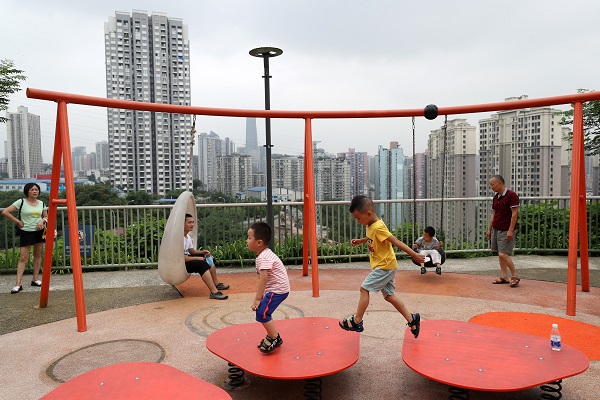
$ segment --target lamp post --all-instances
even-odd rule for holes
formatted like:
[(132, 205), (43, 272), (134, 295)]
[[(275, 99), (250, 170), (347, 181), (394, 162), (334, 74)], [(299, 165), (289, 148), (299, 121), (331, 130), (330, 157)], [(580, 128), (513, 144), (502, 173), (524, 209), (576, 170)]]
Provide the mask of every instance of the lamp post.
[[(267, 200), (267, 222), (274, 230), (273, 202), (272, 187), (271, 158), (271, 133), (270, 118), (265, 118), (266, 132), (266, 142), (265, 146), (266, 150)], [(261, 47), (250, 50), (249, 55), (256, 57), (263, 58), (264, 68), (265, 96), (265, 110), (270, 110), (270, 93), (269, 78), (271, 77), (269, 74), (269, 58), (279, 56), (284, 52), (281, 49), (273, 47)], [(274, 249), (274, 240), (270, 240), (269, 245), (270, 249)]]

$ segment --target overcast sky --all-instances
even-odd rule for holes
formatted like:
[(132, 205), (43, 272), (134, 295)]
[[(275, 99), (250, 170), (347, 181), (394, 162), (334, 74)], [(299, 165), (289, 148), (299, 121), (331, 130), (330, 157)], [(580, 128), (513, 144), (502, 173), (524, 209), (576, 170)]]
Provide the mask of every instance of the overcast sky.
[[(9, 111), (14, 112), (22, 105), (41, 117), (44, 162), (50, 162), (53, 148), (56, 107), (54, 103), (26, 98), (24, 89), (28, 87), (101, 97), (105, 97), (104, 24), (117, 11), (130, 12), (134, 9), (166, 13), (169, 17), (182, 18), (189, 28), (191, 63), (192, 106), (264, 109), (263, 62), (247, 53), (254, 47), (271, 46), (283, 49), (283, 54), (271, 60), (271, 110), (343, 110), (420, 108), (432, 102), (440, 107), (494, 102), (525, 94), (532, 98), (572, 94), (579, 88), (600, 90), (600, 29), (598, 25), (600, 0), (506, 0), (502, 1), (468, 0), (445, 1), (267, 0), (130, 1), (4, 0), (1, 7), (0, 40), (0, 59), (11, 59), (28, 77), (20, 92), (12, 96)], [(412, 151), (411, 119), (322, 120), (313, 122), (313, 137), (327, 152), (338, 153), (352, 148), (374, 154), (379, 144), (389, 147), (389, 141), (399, 141), (409, 156)], [(72, 146), (86, 146), (89, 152), (94, 151), (94, 143), (107, 139), (106, 109), (71, 105), (68, 109)], [(272, 120), (273, 153), (302, 154), (304, 125), (302, 120)], [(241, 118), (198, 117), (197, 132), (215, 131), (221, 138), (230, 137), (239, 147), (245, 143), (245, 120)], [(443, 124), (442, 117), (434, 121), (416, 118), (417, 152), (425, 150), (429, 132)], [(486, 114), (460, 116), (475, 125)], [(259, 142), (264, 142), (264, 121), (258, 120)], [(0, 140), (6, 140), (6, 128), (3, 123), (0, 127)]]

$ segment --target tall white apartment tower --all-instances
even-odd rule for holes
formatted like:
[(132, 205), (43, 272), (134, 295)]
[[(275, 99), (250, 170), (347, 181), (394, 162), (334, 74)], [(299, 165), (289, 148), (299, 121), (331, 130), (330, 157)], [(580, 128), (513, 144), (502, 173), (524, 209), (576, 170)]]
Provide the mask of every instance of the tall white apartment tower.
[[(105, 53), (107, 98), (111, 98), (164, 104), (191, 105), (189, 44), (187, 27), (179, 18), (169, 18), (166, 14), (154, 12), (151, 16), (146, 11), (134, 10), (131, 14), (118, 12), (105, 23)], [(190, 149), (192, 139), (190, 115), (117, 109), (108, 109), (108, 118), (111, 176), (114, 186), (126, 190), (136, 190), (162, 194), (174, 189), (187, 189), (188, 181)]]
[[(480, 120), (480, 179), (479, 196), (491, 196), (492, 192), (489, 188), (489, 178), (497, 173), (504, 177), (507, 187), (516, 192), (520, 197), (557, 196), (561, 195), (562, 178), (561, 167), (561, 156), (569, 145), (563, 138), (563, 128), (560, 124), (560, 110), (547, 107), (529, 108), (496, 112), (489, 118)], [(507, 101), (527, 99), (527, 95), (516, 98), (508, 98)]]
[(36, 174), (40, 174), (42, 170), (41, 136), (40, 119), (38, 115), (30, 114), (27, 107), (20, 106), (17, 113), (6, 112), (7, 124), (7, 140), (6, 144), (8, 164), (8, 175), (10, 179), (24, 179), (33, 178)]
[[(476, 127), (469, 124), (466, 119), (456, 119), (447, 121), (447, 126), (430, 132), (428, 143), (427, 172), (427, 193), (429, 198), (463, 198), (474, 197), (476, 193), (477, 158)], [(448, 237), (466, 237), (475, 238), (476, 228), (477, 223), (475, 205), (471, 202), (462, 203), (456, 202), (444, 203), (444, 217), (442, 221), (442, 203), (433, 202), (428, 206), (426, 223), (433, 226), (437, 230), (443, 229)]]
[[(378, 149), (378, 153), (375, 157), (375, 167), (377, 171), (375, 183), (375, 199), (382, 200), (399, 200), (404, 198), (404, 153), (402, 147), (395, 141), (390, 143), (390, 148), (386, 149), (380, 145)], [(385, 222), (389, 229), (395, 229), (403, 223), (402, 203), (393, 203), (386, 209), (378, 208), (377, 213)]]

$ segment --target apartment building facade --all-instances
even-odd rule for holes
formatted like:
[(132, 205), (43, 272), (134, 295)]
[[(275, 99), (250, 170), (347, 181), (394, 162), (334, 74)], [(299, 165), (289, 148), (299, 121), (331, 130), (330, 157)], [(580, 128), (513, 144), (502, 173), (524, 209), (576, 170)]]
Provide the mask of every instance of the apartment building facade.
[(7, 140), (6, 144), (7, 156), (7, 170), (9, 179), (24, 179), (33, 178), (38, 174), (42, 173), (41, 129), (39, 116), (28, 112), (28, 108), (20, 105), (16, 113), (6, 112), (7, 124)]

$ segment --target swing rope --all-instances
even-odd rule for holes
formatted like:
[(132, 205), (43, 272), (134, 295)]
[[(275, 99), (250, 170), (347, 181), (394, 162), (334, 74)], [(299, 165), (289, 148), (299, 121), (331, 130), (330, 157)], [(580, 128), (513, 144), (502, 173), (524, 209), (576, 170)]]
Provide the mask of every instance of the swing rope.
[(191, 181), (193, 166), (193, 148), (195, 144), (196, 122), (196, 115), (194, 115), (193, 118), (193, 122), (191, 130), (190, 153), (188, 170), (187, 179), (187, 189), (188, 191), (192, 191)]
[(449, 116), (445, 115), (443, 130), (443, 148), (442, 167), (441, 198), (441, 213), (440, 228), (440, 232), (444, 232), (443, 228), (444, 218), (444, 200), (445, 192), (446, 170), (446, 166), (447, 144), (447, 122)]

